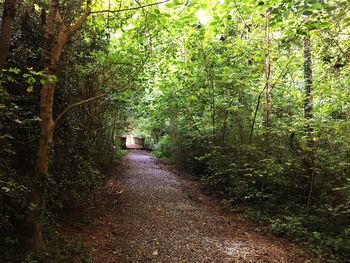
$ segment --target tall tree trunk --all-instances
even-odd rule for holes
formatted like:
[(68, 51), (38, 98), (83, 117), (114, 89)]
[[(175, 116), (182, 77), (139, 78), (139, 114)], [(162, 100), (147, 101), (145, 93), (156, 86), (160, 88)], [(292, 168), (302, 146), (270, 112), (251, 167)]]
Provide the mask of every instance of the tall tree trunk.
[(305, 91), (304, 112), (304, 117), (308, 120), (310, 120), (313, 116), (312, 111), (313, 107), (312, 92), (313, 77), (312, 68), (312, 62), (311, 43), (311, 39), (310, 35), (306, 35), (304, 39), (304, 73), (305, 87)]
[(268, 142), (269, 131), (270, 127), (271, 102), (271, 83), (272, 67), (271, 50), (271, 46), (272, 42), (270, 33), (269, 20), (269, 14), (267, 14), (265, 20), (265, 39), (267, 51), (266, 50), (265, 69), (265, 101), (264, 120), (264, 124), (266, 131), (266, 141)]
[[(270, 154), (270, 134), (271, 126), (270, 122), (271, 108), (271, 95), (272, 83), (271, 85), (272, 68), (271, 47), (272, 43), (269, 24), (270, 18), (270, 13), (267, 13), (265, 17), (265, 35), (266, 55), (264, 72), (265, 74), (265, 88), (264, 86), (265, 94), (264, 123), (265, 134), (264, 138), (265, 144), (265, 159), (269, 158)], [(265, 179), (262, 175), (261, 182), (261, 191), (264, 191), (265, 185)], [(266, 174), (269, 175), (269, 170), (270, 169), (266, 168)]]
[(41, 193), (39, 185), (41, 178), (47, 174), (49, 165), (50, 148), (54, 130), (54, 124), (52, 114), (53, 102), (54, 84), (48, 82), (41, 88), (40, 105), (40, 116), (41, 120), (40, 127), (40, 135), (38, 143), (34, 173), (32, 178), (31, 201), (31, 208), (28, 214), (28, 222), (31, 228), (31, 241), (30, 248), (34, 250), (40, 249), (43, 245), (42, 231), (43, 225), (39, 223), (42, 210), (44, 206), (41, 199)]
[(16, 11), (16, 0), (5, 0), (4, 5), (4, 7), (2, 19), (2, 23), (0, 41), (0, 74), (5, 65), (6, 59), (8, 55), (10, 44), (11, 37), (12, 33), (12, 29), (14, 22)]
[(307, 148), (304, 160), (306, 171), (310, 181), (309, 193), (307, 203), (307, 211), (309, 211), (311, 200), (312, 195), (314, 188), (315, 177), (314, 164), (314, 143), (312, 137), (312, 132), (313, 130), (310, 121), (313, 117), (313, 112), (312, 114), (313, 107), (312, 90), (313, 92), (312, 86), (313, 82), (312, 65), (312, 51), (311, 38), (309, 34), (304, 37), (304, 69), (305, 91), (304, 112), (304, 116), (307, 122), (306, 126), (307, 144)]
[(207, 76), (207, 80), (209, 92), (210, 99), (209, 97), (210, 103), (210, 110), (211, 110), (210, 114), (212, 129), (212, 140), (213, 146), (217, 146), (216, 125), (216, 100), (215, 95), (216, 97), (215, 90), (215, 86), (213, 78), (212, 69), (211, 65), (208, 63), (206, 55), (205, 56), (205, 64)]
[(40, 190), (39, 183), (46, 175), (49, 167), (50, 151), (55, 125), (53, 117), (54, 93), (56, 84), (51, 77), (57, 75), (60, 60), (63, 49), (69, 38), (74, 32), (80, 28), (90, 14), (90, 9), (88, 6), (85, 12), (73, 26), (67, 26), (63, 24), (59, 11), (59, 0), (49, 0), (49, 13), (46, 22), (45, 35), (46, 47), (44, 55), (45, 60), (44, 62), (46, 77), (45, 82), (41, 89), (40, 98), (40, 134), (38, 142), (35, 165), (32, 181), (30, 208), (28, 214), (28, 222), (30, 229), (30, 236), (29, 245), (31, 249), (35, 251), (40, 250), (43, 246), (43, 240), (42, 233), (43, 227), (40, 218), (41, 212), (44, 207), (42, 200), (42, 194)]
[(207, 56), (202, 41), (201, 44), (201, 49), (203, 53), (203, 57), (206, 76), (206, 81), (208, 86), (209, 96), (210, 112), (210, 116), (212, 128), (212, 138), (211, 144), (212, 142), (213, 146), (217, 146), (216, 123), (216, 100), (215, 95), (216, 97), (215, 90), (214, 75), (212, 71), (212, 66), (210, 61), (208, 61), (208, 57)]
[(63, 35), (62, 33), (56, 34), (47, 27), (46, 35), (47, 47), (45, 51), (45, 71), (46, 75), (45, 84), (42, 86), (40, 96), (40, 134), (38, 142), (34, 172), (32, 180), (31, 199), (31, 209), (28, 215), (28, 220), (31, 227), (31, 237), (33, 238), (30, 245), (32, 249), (37, 250), (43, 246), (42, 231), (42, 226), (40, 218), (41, 212), (44, 207), (41, 198), (42, 195), (40, 190), (39, 183), (48, 172), (50, 155), (50, 151), (55, 125), (53, 118), (54, 94), (56, 84), (52, 80), (51, 76), (56, 75), (57, 73), (60, 56), (69, 35)]

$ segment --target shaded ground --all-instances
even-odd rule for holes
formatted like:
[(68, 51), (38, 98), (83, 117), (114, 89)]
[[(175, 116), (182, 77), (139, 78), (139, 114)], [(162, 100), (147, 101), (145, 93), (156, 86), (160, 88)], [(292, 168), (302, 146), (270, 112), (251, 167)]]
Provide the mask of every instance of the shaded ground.
[(125, 262), (200, 263), (252, 262), (256, 263), (279, 262), (318, 262), (311, 259), (297, 247), (284, 240), (264, 236), (254, 231), (251, 225), (243, 220), (236, 214), (230, 214), (221, 210), (216, 201), (202, 195), (195, 183), (179, 178), (147, 153), (139, 150), (131, 150), (121, 165), (113, 168), (104, 190), (96, 197), (94, 202), (83, 213), (83, 219), (63, 228), (62, 231), (68, 238), (80, 241), (86, 245), (90, 251), (94, 262), (99, 263)]

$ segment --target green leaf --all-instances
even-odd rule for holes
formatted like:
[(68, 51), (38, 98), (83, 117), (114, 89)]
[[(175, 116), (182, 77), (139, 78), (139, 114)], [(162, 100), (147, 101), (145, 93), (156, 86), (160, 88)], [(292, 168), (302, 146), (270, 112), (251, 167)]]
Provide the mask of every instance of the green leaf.
[(20, 69), (11, 67), (8, 69), (8, 72), (16, 74), (18, 74), (22, 71)]
[(305, 10), (302, 14), (306, 16), (309, 16), (313, 14), (313, 11), (309, 10)]
[(53, 84), (58, 82), (58, 80), (57, 76), (53, 75), (48, 75), (47, 78), (49, 82)]
[(174, 6), (173, 2), (169, 2), (164, 5), (168, 8), (170, 8), (174, 7)]
[(29, 86), (27, 89), (27, 91), (28, 93), (32, 93), (33, 91), (33, 86)]

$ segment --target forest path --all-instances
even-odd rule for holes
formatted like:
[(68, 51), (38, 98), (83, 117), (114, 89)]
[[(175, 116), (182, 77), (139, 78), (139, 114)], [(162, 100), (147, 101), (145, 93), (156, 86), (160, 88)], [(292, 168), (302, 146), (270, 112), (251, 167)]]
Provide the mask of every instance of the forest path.
[(243, 262), (279, 262), (317, 262), (313, 260), (308, 261), (299, 248), (282, 239), (267, 237), (255, 231), (251, 224), (246, 222), (236, 214), (224, 212), (216, 200), (202, 195), (196, 183), (180, 178), (146, 152), (138, 150), (131, 150), (120, 166), (113, 167), (104, 189), (95, 199), (85, 212), (85, 223), (77, 224), (64, 231), (70, 239), (78, 240), (84, 243), (89, 249), (94, 262), (112, 263), (127, 262), (197, 263), (206, 262), (210, 263)]

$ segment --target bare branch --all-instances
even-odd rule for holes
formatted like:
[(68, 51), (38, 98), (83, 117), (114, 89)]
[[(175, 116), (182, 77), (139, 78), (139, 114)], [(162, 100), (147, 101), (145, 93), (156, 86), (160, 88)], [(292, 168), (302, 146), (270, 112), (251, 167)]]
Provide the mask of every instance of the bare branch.
[[(95, 101), (102, 98), (115, 91), (121, 91), (126, 89), (130, 87), (133, 81), (140, 72), (144, 67), (144, 66), (148, 60), (150, 54), (147, 54), (147, 55), (141, 66), (135, 71), (133, 75), (129, 78), (128, 83), (124, 86), (118, 89), (114, 87), (99, 95), (86, 99), (76, 102), (68, 106), (60, 113), (59, 113), (54, 122), (54, 126), (63, 118), (65, 114), (66, 114), (72, 109), (78, 106), (91, 102)], [(109, 80), (108, 78), (107, 81)]]
[(71, 26), (70, 27), (70, 33), (74, 33), (81, 28), (83, 24), (84, 24), (88, 17), (91, 13), (90, 1), (88, 0), (86, 4), (85, 12), (81, 15), (79, 19)]
[(279, 81), (285, 74), (285, 72), (287, 69), (290, 63), (294, 60), (295, 56), (296, 55), (292, 56), (286, 64), (282, 71), (281, 71), (279, 76), (278, 77), (271, 86), (270, 93), (271, 94), (273, 89), (275, 86)]
[(106, 96), (107, 95), (113, 91), (115, 89), (111, 89), (106, 92), (97, 96), (90, 98), (74, 103), (70, 105), (61, 112), (57, 117), (54, 122), (55, 126), (61, 120), (63, 116), (73, 108), (90, 102), (94, 101)]
[[(267, 87), (266, 83), (264, 87), (262, 90), (259, 94), (255, 110), (252, 124), (250, 132), (249, 140), (249, 144), (251, 144), (256, 120), (257, 115), (260, 105), (262, 96)], [(278, 77), (275, 81), (271, 86), (271, 88), (269, 93), (270, 95), (272, 91), (275, 86), (282, 77), (283, 77), (286, 70), (288, 66), (293, 60), (295, 57), (295, 55), (290, 58), (290, 59), (286, 64), (285, 66)]]
[(246, 22), (243, 16), (239, 7), (238, 6), (236, 1), (234, 0), (233, 1), (233, 2), (239, 15), (240, 16), (245, 27), (246, 27), (249, 31), (250, 27)]
[(91, 14), (108, 13), (117, 13), (125, 11), (129, 11), (141, 9), (143, 8), (157, 5), (169, 2), (171, 0), (166, 0), (158, 2), (157, 2), (144, 5), (140, 6), (127, 8), (115, 10), (108, 10), (91, 11)]

